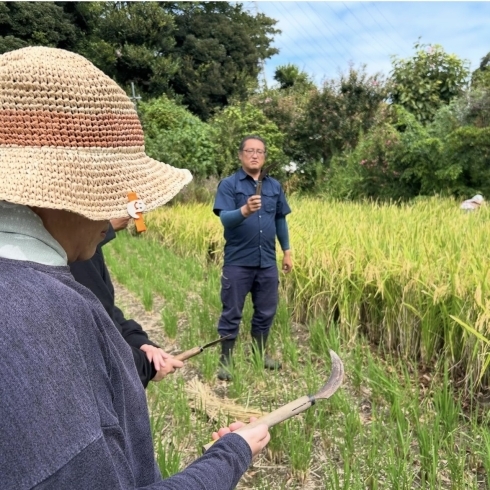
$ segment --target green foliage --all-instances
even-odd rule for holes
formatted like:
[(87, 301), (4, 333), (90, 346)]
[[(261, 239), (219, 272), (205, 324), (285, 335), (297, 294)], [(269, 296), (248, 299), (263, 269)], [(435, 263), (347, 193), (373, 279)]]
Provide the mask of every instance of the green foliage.
[(333, 196), (344, 199), (358, 199), (371, 198), (385, 200), (404, 200), (423, 195), (452, 195), (460, 197), (467, 197), (479, 193), (490, 196), (490, 127), (478, 128), (471, 126), (460, 126), (451, 107), (441, 107), (432, 123), (425, 125), (418, 121), (415, 116), (399, 106), (392, 106), (392, 119), (375, 125), (360, 141), (355, 149), (333, 158), (325, 189)]
[(450, 106), (452, 112), (460, 125), (470, 125), (478, 127), (486, 127), (490, 126), (490, 83), (488, 87), (480, 86), (473, 87), (460, 97), (454, 100)]
[(447, 136), (444, 147), (444, 160), (447, 168), (446, 172), (452, 169), (452, 171), (455, 176), (455, 182), (451, 190), (454, 194), (467, 197), (479, 193), (485, 196), (490, 196), (490, 127), (480, 128), (467, 126), (459, 128)]
[[(299, 152), (298, 148), (300, 144), (294, 137), (297, 124), (304, 116), (306, 109), (311, 97), (319, 91), (315, 86), (311, 86), (300, 84), (296, 84), (288, 88), (284, 89), (277, 88), (265, 90), (252, 96), (249, 100), (253, 105), (261, 110), (269, 120), (275, 123), (284, 136), (283, 143), (283, 151), (290, 161)], [(320, 161), (317, 165), (310, 164), (306, 169), (302, 169), (303, 173), (294, 175), (288, 181), (288, 187), (296, 188), (300, 186), (301, 181), (306, 179), (315, 180), (322, 172), (322, 166)], [(305, 172), (309, 173), (305, 176)]]
[(238, 148), (243, 137), (254, 134), (263, 138), (267, 144), (267, 161), (284, 164), (288, 162), (282, 150), (283, 136), (276, 124), (267, 119), (263, 112), (249, 103), (228, 106), (211, 121), (214, 141), (219, 150), (216, 157), (217, 172), (219, 176), (226, 176), (236, 171), (238, 167)]
[(175, 43), (174, 36), (174, 24), (172, 16), (167, 13), (155, 2), (77, 2), (74, 14), (75, 18), (83, 18), (85, 22), (85, 36), (78, 46), (78, 51), (89, 59), (104, 72), (123, 86), (128, 87), (132, 81), (144, 95), (158, 96), (167, 90), (170, 78), (175, 74), (178, 68), (178, 62), (172, 57), (171, 52)]
[(302, 116), (297, 122), (291, 133), (294, 144), (289, 145), (292, 151), (289, 155), (294, 161), (299, 163), (304, 172), (304, 188), (310, 189), (315, 186), (315, 182), (306, 177), (312, 173), (308, 171), (308, 166), (320, 161), (326, 169), (329, 165), (331, 158), (355, 147), (361, 134), (369, 129), (375, 121), (375, 115), (385, 95), (383, 83), (375, 76), (369, 76), (365, 73), (365, 69), (357, 70), (350, 68), (348, 75), (342, 74), (338, 80), (332, 80), (325, 82), (321, 90), (317, 92), (312, 92)]
[(455, 55), (446, 53), (440, 45), (429, 46), (415, 42), (415, 55), (409, 59), (399, 59), (393, 56), (390, 86), (390, 97), (393, 103), (401, 105), (416, 116), (418, 120), (424, 123), (432, 121), (439, 107), (448, 103), (463, 92), (468, 74), (468, 62), (461, 60)]
[(64, 11), (62, 7), (53, 2), (0, 2), (0, 54), (9, 51), (27, 46), (38, 45), (64, 48), (69, 49), (76, 43), (79, 34), (68, 15)]
[(479, 88), (490, 89), (490, 51), (486, 56), (482, 58), (479, 68), (472, 73), (471, 84), (473, 88)]
[(360, 199), (369, 198), (385, 200), (395, 199), (404, 197), (405, 188), (399, 186), (398, 178), (400, 173), (394, 169), (393, 163), (396, 159), (397, 150), (400, 144), (400, 134), (389, 122), (381, 122), (372, 128), (368, 134), (361, 136), (359, 143), (353, 151), (333, 157), (327, 176), (325, 189), (330, 195), (342, 199)]
[(145, 103), (140, 103), (139, 107), (145, 134), (146, 151), (148, 155), (156, 159), (180, 168), (188, 168), (196, 178), (204, 178), (216, 173), (215, 161), (216, 147), (212, 140), (211, 127), (192, 114), (184, 107), (177, 104), (163, 96)]
[(251, 88), (256, 86), (260, 60), (267, 59), (278, 51), (271, 47), (273, 35), (279, 32), (273, 28), (276, 22), (262, 14), (254, 16), (244, 11), (242, 5), (225, 2), (143, 2), (0, 2), (0, 53), (28, 45), (44, 45), (68, 49), (83, 55), (127, 90), (133, 82), (144, 98), (158, 97), (164, 93), (181, 99), (190, 110), (204, 120), (234, 100), (245, 100)]
[(173, 53), (174, 58), (180, 62), (181, 68), (172, 78), (170, 84), (174, 92), (182, 97), (189, 110), (204, 120), (208, 120), (215, 112), (229, 104), (234, 100), (245, 101), (251, 85), (256, 85), (259, 71), (259, 60), (265, 60), (278, 52), (277, 48), (272, 48), (273, 35), (280, 32), (272, 27), (277, 23), (263, 14), (251, 15), (243, 10), (243, 5), (224, 2), (211, 2), (160, 2), (161, 7), (172, 15), (176, 25), (175, 39), (176, 43)]
[(280, 85), (280, 89), (285, 89), (290, 88), (294, 86), (302, 86), (306, 88), (313, 88), (314, 86), (313, 82), (309, 78), (309, 77), (306, 73), (301, 71), (296, 65), (292, 64), (288, 64), (279, 66), (275, 71), (274, 78)]

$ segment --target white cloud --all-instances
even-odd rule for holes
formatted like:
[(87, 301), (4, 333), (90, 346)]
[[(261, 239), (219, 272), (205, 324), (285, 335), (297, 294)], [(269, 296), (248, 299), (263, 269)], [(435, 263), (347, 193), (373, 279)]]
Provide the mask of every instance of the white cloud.
[(268, 83), (272, 85), (274, 72), (277, 67), (292, 62), (308, 73), (318, 83), (327, 78), (337, 78), (339, 71), (346, 72), (351, 61), (356, 67), (366, 63), (368, 73), (382, 72), (387, 76), (391, 68), (391, 55), (404, 58), (414, 55), (413, 45), (419, 39), (424, 44), (440, 44), (446, 52), (456, 54), (459, 58), (469, 60), (472, 70), (477, 68), (481, 60), (490, 50), (490, 30), (487, 25), (490, 18), (490, 2), (448, 2), (444, 1), (428, 2), (324, 2), (320, 1), (306, 2), (291, 2), (283, 1), (271, 2), (244, 2), (253, 13), (255, 9), (278, 21), (276, 27), (283, 32), (275, 38), (274, 46), (281, 52), (265, 62), (265, 67)]

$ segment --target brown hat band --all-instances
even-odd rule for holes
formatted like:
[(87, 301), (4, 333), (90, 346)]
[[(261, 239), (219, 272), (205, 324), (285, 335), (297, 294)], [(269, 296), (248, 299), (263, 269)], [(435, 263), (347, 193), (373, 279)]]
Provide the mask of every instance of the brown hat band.
[(100, 113), (96, 114), (23, 110), (0, 110), (0, 145), (38, 146), (79, 147), (123, 147), (144, 146), (144, 138), (140, 123), (136, 114), (120, 113)]

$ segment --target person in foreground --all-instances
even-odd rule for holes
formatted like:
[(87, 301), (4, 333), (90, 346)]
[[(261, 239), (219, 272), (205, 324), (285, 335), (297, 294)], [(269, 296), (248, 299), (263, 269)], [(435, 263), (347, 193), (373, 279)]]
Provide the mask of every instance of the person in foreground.
[(3, 306), (0, 312), (0, 486), (6, 490), (41, 489), (99, 490), (134, 489), (234, 489), (253, 458), (271, 438), (265, 425), (232, 433), (243, 424), (233, 424), (212, 435), (218, 441), (201, 457), (179, 473), (163, 481), (155, 461), (145, 393), (134, 364), (130, 349), (95, 295), (73, 279), (67, 263), (90, 259), (109, 230), (109, 219), (127, 216), (128, 196), (138, 195), (138, 206), (131, 200), (132, 209), (151, 210), (167, 202), (192, 179), (190, 173), (152, 160), (145, 155), (142, 129), (131, 101), (115, 83), (80, 55), (52, 48), (30, 47), (0, 55), (0, 171), (0, 296)]
[(264, 177), (260, 194), (256, 193), (257, 183), (261, 170), (265, 163), (267, 150), (265, 141), (261, 137), (253, 135), (244, 138), (240, 144), (238, 154), (242, 166), (237, 172), (221, 181), (218, 187), (213, 210), (220, 219), (224, 227), (225, 246), (221, 285), (222, 312), (218, 324), (218, 332), (222, 337), (231, 334), (231, 339), (223, 341), (218, 378), (222, 380), (231, 380), (230, 366), (232, 352), (238, 333), (246, 296), (251, 293), (254, 311), (251, 323), (252, 347), (264, 360), (264, 366), (268, 369), (279, 369), (282, 365), (265, 354), (265, 348), (278, 304), (278, 287), (279, 279), (276, 258), (276, 235), (283, 251), (282, 269), (286, 274), (291, 271), (292, 265), (286, 216), (291, 212), (280, 183), (269, 176)]
[(69, 264), (71, 272), (76, 281), (83, 285), (93, 292), (101, 302), (107, 312), (112, 319), (116, 327), (131, 348), (136, 368), (142, 384), (146, 388), (150, 381), (158, 382), (162, 380), (166, 375), (183, 366), (183, 363), (164, 351), (149, 339), (147, 334), (138, 322), (132, 319), (126, 319), (123, 313), (115, 304), (115, 294), (109, 271), (106, 266), (102, 247), (116, 237), (116, 232), (126, 228), (130, 220), (130, 216), (111, 220), (109, 228), (105, 238), (97, 247), (94, 255), (89, 261), (79, 261)]

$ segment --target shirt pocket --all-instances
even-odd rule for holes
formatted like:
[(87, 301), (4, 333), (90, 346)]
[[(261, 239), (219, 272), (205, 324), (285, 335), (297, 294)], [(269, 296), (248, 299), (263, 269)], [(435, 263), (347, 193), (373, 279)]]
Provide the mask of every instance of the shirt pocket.
[(262, 207), (266, 213), (275, 214), (277, 209), (277, 204), (279, 196), (279, 191), (275, 192), (274, 190), (270, 189), (266, 189), (262, 188)]

